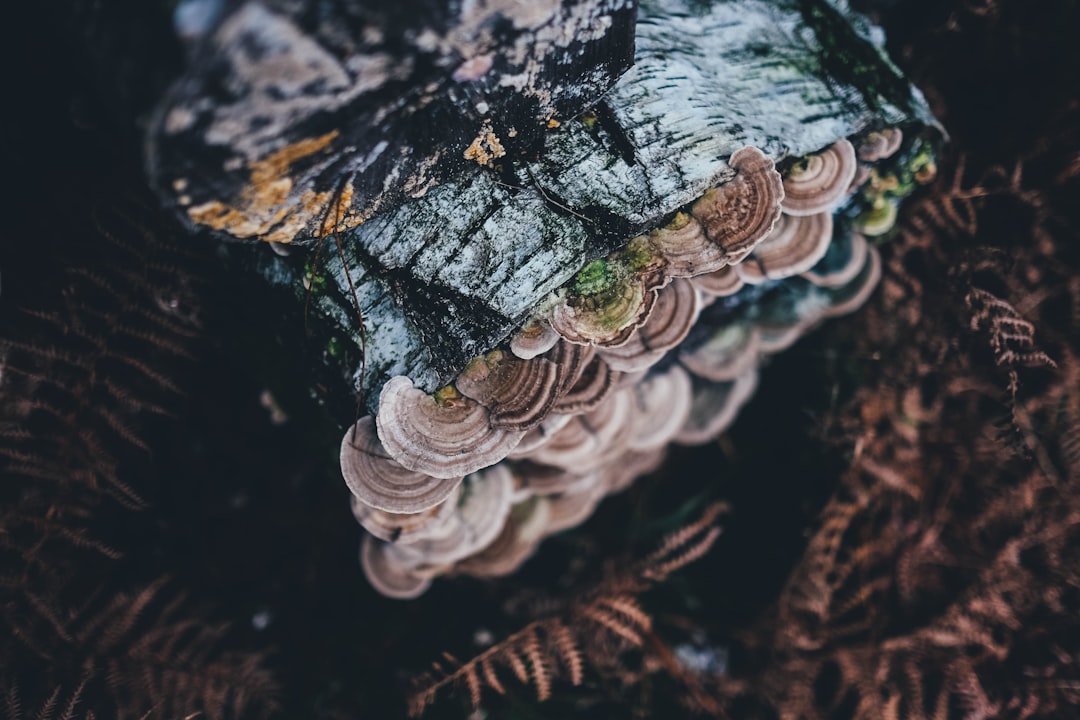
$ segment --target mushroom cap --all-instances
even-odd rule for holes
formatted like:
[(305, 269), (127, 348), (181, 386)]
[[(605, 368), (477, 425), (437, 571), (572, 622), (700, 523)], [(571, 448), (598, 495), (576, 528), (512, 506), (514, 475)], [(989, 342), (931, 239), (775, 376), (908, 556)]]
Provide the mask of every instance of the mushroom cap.
[(864, 236), (850, 230), (835, 237), (826, 254), (814, 267), (801, 274), (806, 279), (819, 287), (832, 288), (839, 287), (848, 283), (856, 277), (865, 264), (869, 246)]
[(578, 492), (583, 488), (603, 481), (603, 469), (594, 470), (586, 473), (576, 473), (561, 468), (526, 461), (516, 464), (515, 469), (521, 479), (522, 486), (528, 490), (530, 495), (548, 495), (565, 492)]
[(601, 357), (595, 356), (580, 372), (577, 382), (564, 394), (557, 399), (552, 408), (553, 412), (565, 415), (575, 415), (591, 411), (601, 404), (616, 388), (621, 373), (611, 368)]
[(684, 425), (672, 440), (676, 443), (686, 445), (700, 445), (714, 440), (732, 423), (741, 407), (751, 396), (757, 384), (758, 370), (754, 367), (732, 382), (716, 383), (701, 379), (693, 379), (693, 400), (690, 413)]
[(752, 322), (744, 321), (736, 321), (721, 327), (714, 331), (704, 343), (692, 348), (682, 348), (679, 353), (679, 363), (696, 376), (715, 382), (732, 381), (757, 366), (761, 349), (759, 332)]
[(365, 575), (375, 590), (384, 596), (397, 599), (413, 599), (424, 593), (431, 586), (431, 579), (413, 574), (410, 569), (400, 563), (393, 552), (396, 546), (382, 543), (369, 534), (363, 538), (360, 554), (360, 561)]
[(677, 278), (659, 291), (657, 301), (649, 318), (631, 336), (625, 344), (616, 348), (601, 348), (599, 353), (611, 368), (633, 372), (650, 366), (659, 360), (670, 349), (676, 346), (687, 336), (697, 319), (701, 308), (700, 298), (690, 281), (681, 278)]
[(404, 376), (395, 376), (385, 383), (380, 398), (376, 421), (378, 436), (387, 452), (396, 460), (407, 468), (441, 478), (459, 477), (493, 464), (506, 457), (525, 433), (491, 428), (488, 410), (475, 401), (454, 392), (442, 393), (438, 399), (414, 387), (410, 379)]
[(463, 476), (437, 477), (418, 471), (408, 469), (397, 462), (383, 447), (376, 433), (375, 424), (370, 416), (365, 416), (346, 432), (341, 443), (340, 460), (342, 475), (352, 494), (362, 502), (372, 508), (392, 513), (419, 513), (437, 506), (451, 495), (459, 485)]
[[(729, 182), (706, 191), (691, 207), (690, 214), (699, 221), (707, 238), (712, 244), (721, 248), (731, 262), (740, 260), (762, 239), (768, 235), (779, 218), (781, 201), (784, 197), (784, 187), (773, 161), (756, 148), (747, 146), (730, 155), (728, 165), (736, 171), (736, 176)], [(699, 273), (711, 272), (720, 268), (721, 263), (698, 268)]]
[(806, 285), (790, 292), (776, 294), (760, 305), (756, 320), (756, 327), (760, 336), (760, 349), (766, 353), (775, 353), (785, 350), (791, 346), (809, 330), (820, 322), (830, 302), (828, 291), (819, 290), (811, 285)]
[(692, 401), (692, 385), (690, 377), (680, 365), (672, 365), (664, 372), (651, 374), (631, 390), (635, 405), (633, 431), (628, 440), (629, 447), (638, 451), (654, 450), (665, 446), (684, 424), (690, 412)]
[(546, 319), (540, 318), (533, 318), (511, 338), (509, 345), (514, 355), (525, 360), (529, 360), (550, 350), (559, 341), (560, 336), (550, 325)]
[(884, 196), (876, 200), (871, 208), (859, 215), (855, 220), (854, 228), (867, 237), (877, 237), (885, 234), (894, 227), (898, 216), (897, 204)]
[(698, 220), (688, 213), (680, 212), (667, 225), (655, 229), (648, 234), (647, 238), (652, 245), (667, 261), (667, 274), (671, 277), (693, 277), (727, 265), (731, 258), (724, 248), (710, 242)]
[(890, 157), (898, 151), (903, 141), (903, 133), (899, 127), (889, 127), (881, 130), (868, 133), (859, 141), (857, 155), (859, 160), (870, 163)]
[(837, 317), (854, 311), (865, 303), (876, 288), (881, 278), (882, 272), (880, 255), (876, 248), (868, 246), (866, 260), (861, 270), (850, 282), (843, 286), (829, 291), (830, 303), (823, 313), (824, 317), (829, 318)]
[(449, 565), (473, 554), (492, 542), (501, 530), (510, 512), (515, 483), (513, 475), (507, 466), (501, 464), (468, 476), (452, 520), (428, 536), (407, 545), (396, 545), (399, 561), (418, 572), (417, 568)]
[(651, 273), (646, 275), (635, 275), (616, 282), (606, 290), (592, 295), (569, 295), (553, 307), (550, 321), (553, 328), (566, 340), (574, 344), (616, 346), (626, 341), (635, 328), (646, 320), (656, 300), (656, 290), (664, 281), (663, 277)]
[(561, 493), (549, 498), (549, 515), (545, 534), (549, 535), (557, 533), (579, 525), (590, 517), (607, 493), (607, 485), (602, 474), (597, 474), (594, 481), (590, 484), (582, 486), (575, 491)]
[(656, 449), (643, 451), (631, 450), (620, 455), (618, 463), (610, 463), (605, 468), (608, 493), (620, 492), (628, 487), (638, 478), (656, 471), (664, 462), (669, 444)]
[(690, 282), (704, 295), (714, 297), (724, 297), (736, 294), (744, 286), (744, 281), (733, 266), (726, 266), (715, 271), (693, 277)]
[(556, 399), (556, 387), (559, 376), (558, 366), (546, 359), (538, 357), (530, 360), (523, 360), (499, 349), (471, 361), (455, 380), (455, 386), (460, 393), (487, 407), (491, 428), (525, 431), (537, 426), (549, 412)]
[(578, 473), (585, 473), (601, 466), (609, 460), (612, 455), (626, 446), (626, 441), (633, 428), (631, 421), (632, 413), (632, 399), (626, 388), (615, 392), (594, 410), (584, 415), (575, 416), (546, 443), (535, 449), (530, 455), (530, 459), (540, 463), (552, 465)]
[(556, 389), (556, 396), (565, 395), (576, 384), (595, 355), (595, 348), (590, 345), (578, 345), (561, 339), (546, 353), (545, 357), (559, 368), (559, 379)]
[(844, 199), (855, 175), (857, 164), (854, 147), (847, 139), (841, 139), (822, 151), (805, 157), (789, 171), (783, 182), (785, 194), (782, 205), (784, 212), (791, 215), (809, 215), (831, 211)]
[(481, 577), (494, 577), (507, 575), (516, 571), (535, 551), (547, 528), (550, 515), (549, 500), (543, 497), (535, 497), (514, 507), (500, 534), (487, 546), (477, 553), (459, 563), (455, 569), (460, 572)]
[(426, 511), (415, 513), (393, 513), (371, 507), (354, 495), (351, 498), (351, 507), (355, 518), (368, 532), (383, 541), (409, 544), (438, 531), (451, 520), (456, 508), (461, 485), (459, 484), (447, 499)]
[(830, 245), (833, 234), (833, 219), (830, 213), (824, 212), (811, 215), (795, 216), (784, 214), (770, 235), (758, 244), (751, 255), (736, 267), (736, 271), (745, 282), (753, 284), (790, 277), (809, 270), (824, 256)]
[(574, 416), (552, 413), (538, 426), (527, 432), (517, 446), (508, 454), (508, 458), (515, 459), (527, 458), (535, 449), (546, 443), (563, 427), (572, 420)]

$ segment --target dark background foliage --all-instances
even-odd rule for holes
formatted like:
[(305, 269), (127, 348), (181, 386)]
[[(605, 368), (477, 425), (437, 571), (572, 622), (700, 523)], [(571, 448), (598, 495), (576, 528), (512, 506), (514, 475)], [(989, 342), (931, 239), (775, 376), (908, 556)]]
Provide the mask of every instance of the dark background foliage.
[[(656, 642), (624, 654), (610, 667), (588, 667), (579, 687), (557, 678), (550, 701), (537, 704), (534, 689), (508, 680), (506, 695), (484, 694), (484, 706), (495, 717), (662, 717), (696, 710), (729, 717), (1070, 717), (1080, 712), (1080, 298), (1080, 48), (1070, 36), (1080, 24), (1080, 2), (866, 0), (860, 4), (886, 27), (891, 52), (928, 98), (952, 136), (935, 185), (910, 202), (885, 253), (886, 278), (867, 309), (805, 339), (765, 369), (759, 391), (730, 432), (710, 447), (675, 451), (663, 470), (606, 502), (584, 527), (549, 540), (519, 575), (501, 581), (441, 580), (417, 602), (387, 601), (366, 586), (356, 560), (359, 536), (335, 462), (338, 431), (305, 395), (302, 321), (269, 301), (210, 244), (189, 237), (160, 216), (142, 185), (132, 131), (97, 103), (80, 49), (46, 11), (6, 42), (12, 102), (4, 114), (4, 237), (0, 245), (0, 705), (10, 717), (395, 717), (404, 715), (411, 681), (445, 650), (464, 660), (551, 610), (606, 567), (642, 553), (717, 497), (732, 506), (713, 552), (641, 596)], [(442, 693), (429, 716), (461, 717), (468, 713), (468, 693)]]

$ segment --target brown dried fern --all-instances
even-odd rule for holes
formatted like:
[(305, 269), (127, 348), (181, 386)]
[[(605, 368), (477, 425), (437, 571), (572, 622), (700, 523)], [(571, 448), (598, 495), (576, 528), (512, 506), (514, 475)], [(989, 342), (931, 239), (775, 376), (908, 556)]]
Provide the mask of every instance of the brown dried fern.
[(708, 507), (698, 520), (668, 535), (657, 550), (606, 579), (571, 603), (562, 612), (534, 621), (462, 665), (446, 653), (443, 658), (450, 664), (434, 663), (433, 670), (417, 677), (407, 701), (409, 716), (419, 717), (444, 688), (461, 687), (467, 690), (472, 707), (479, 708), (484, 688), (506, 695), (506, 688), (498, 674), (500, 668), (508, 670), (523, 684), (534, 686), (540, 702), (551, 697), (555, 679), (567, 679), (573, 687), (583, 684), (587, 662), (595, 667), (612, 662), (619, 652), (632, 648), (644, 649), (647, 639), (653, 639), (651, 617), (641, 606), (636, 596), (656, 583), (663, 582), (674, 572), (704, 555), (721, 533), (715, 523), (727, 506), (717, 503)]

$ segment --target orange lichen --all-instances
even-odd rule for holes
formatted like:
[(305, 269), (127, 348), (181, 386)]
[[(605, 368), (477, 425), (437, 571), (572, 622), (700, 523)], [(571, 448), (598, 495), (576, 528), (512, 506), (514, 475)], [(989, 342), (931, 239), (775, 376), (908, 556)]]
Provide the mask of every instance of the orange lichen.
[(352, 214), (346, 221), (345, 213), (351, 203), (354, 188), (348, 184), (337, 199), (331, 191), (318, 192), (308, 189), (303, 192), (297, 202), (289, 202), (294, 183), (288, 173), (294, 163), (326, 149), (339, 133), (335, 130), (316, 138), (309, 138), (282, 148), (263, 159), (249, 163), (249, 184), (242, 190), (235, 206), (215, 199), (188, 209), (188, 215), (193, 222), (242, 238), (257, 237), (268, 242), (290, 243), (313, 218), (323, 216), (332, 200), (336, 206), (333, 216), (325, 219), (321, 228), (324, 235), (359, 223), (359, 218)]
[(504, 147), (493, 131), (490, 122), (485, 122), (477, 136), (463, 153), (463, 157), (468, 160), (474, 160), (482, 166), (491, 166), (492, 160), (505, 156), (506, 152)]

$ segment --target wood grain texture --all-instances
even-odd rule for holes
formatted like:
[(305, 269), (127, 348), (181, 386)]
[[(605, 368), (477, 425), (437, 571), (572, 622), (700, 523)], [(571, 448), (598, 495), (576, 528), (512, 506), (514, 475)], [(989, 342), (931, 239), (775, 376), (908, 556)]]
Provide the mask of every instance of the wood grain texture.
[[(469, 167), (417, 198), (341, 234), (344, 265), (336, 252), (323, 251), (320, 271), (328, 281), (310, 300), (313, 312), (329, 322), (333, 334), (360, 349), (356, 312), (349, 285), (355, 286), (365, 321), (367, 340), (363, 389), (368, 407), (375, 408), (383, 381), (401, 373), (429, 392), (450, 380), (472, 358), (501, 342), (587, 262), (608, 253), (642, 231), (657, 226), (708, 188), (732, 178), (726, 159), (737, 148), (754, 144), (779, 161), (823, 148), (839, 138), (886, 126), (903, 125), (913, 134), (939, 132), (920, 94), (909, 86), (883, 54), (881, 34), (848, 10), (843, 0), (805, 0), (801, 2), (656, 0), (642, 3), (637, 27), (635, 64), (595, 108), (549, 132), (542, 153), (503, 157), (495, 168)], [(267, 274), (299, 287), (296, 260), (265, 260)], [(360, 367), (352, 368), (355, 385), (360, 385)]]

